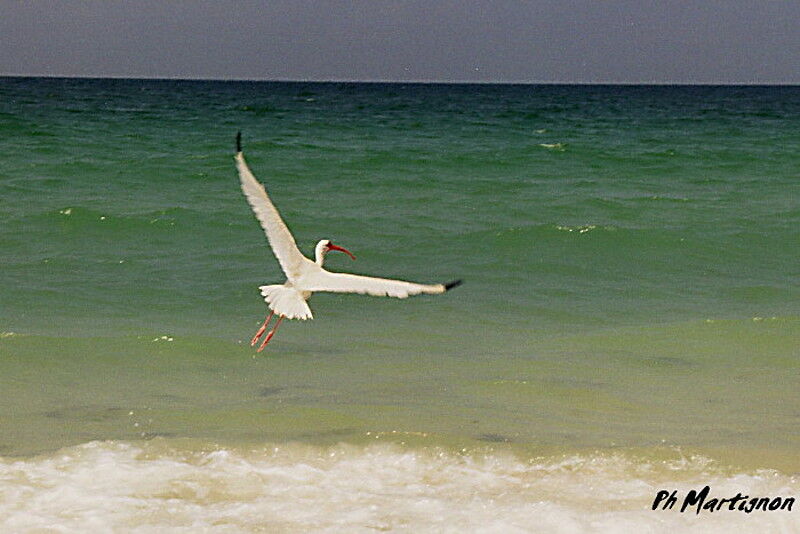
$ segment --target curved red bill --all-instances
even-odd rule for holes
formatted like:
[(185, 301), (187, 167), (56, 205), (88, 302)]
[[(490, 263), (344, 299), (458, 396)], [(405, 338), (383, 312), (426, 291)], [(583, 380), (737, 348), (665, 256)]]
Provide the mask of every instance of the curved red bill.
[(327, 246), (331, 250), (335, 250), (343, 252), (350, 256), (353, 260), (356, 260), (356, 258), (351, 252), (344, 248), (333, 244), (332, 243)]

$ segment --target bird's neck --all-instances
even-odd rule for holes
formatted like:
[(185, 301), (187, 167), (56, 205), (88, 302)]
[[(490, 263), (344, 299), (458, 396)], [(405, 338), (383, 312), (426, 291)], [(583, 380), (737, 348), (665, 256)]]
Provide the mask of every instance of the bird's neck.
[(315, 262), (318, 266), (322, 267), (325, 259), (325, 252), (321, 251), (317, 251), (315, 254)]

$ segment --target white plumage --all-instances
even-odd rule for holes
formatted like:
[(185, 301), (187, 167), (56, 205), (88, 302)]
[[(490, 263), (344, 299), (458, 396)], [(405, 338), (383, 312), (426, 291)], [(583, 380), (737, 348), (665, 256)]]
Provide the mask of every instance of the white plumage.
[(243, 192), (266, 234), (271, 247), (288, 280), (282, 285), (268, 285), (260, 286), (261, 293), (272, 312), (251, 342), (253, 346), (264, 332), (270, 319), (277, 313), (279, 319), (262, 344), (259, 351), (269, 342), (283, 318), (304, 320), (313, 318), (312, 313), (306, 302), (313, 292), (352, 293), (402, 298), (423, 293), (432, 294), (443, 293), (461, 283), (457, 281), (446, 284), (426, 285), (403, 281), (327, 271), (322, 267), (326, 254), (331, 250), (341, 251), (356, 259), (348, 250), (333, 244), (327, 239), (319, 241), (315, 250), (315, 261), (306, 258), (297, 247), (294, 238), (269, 197), (263, 185), (257, 181), (247, 165), (241, 150), (240, 133), (237, 137), (237, 151), (235, 159)]
[(446, 289), (443, 284), (425, 285), (398, 280), (386, 279), (343, 273), (333, 273), (323, 269), (307, 273), (302, 280), (303, 287), (310, 291), (321, 291), (343, 293), (354, 293), (375, 296), (388, 296), (402, 299), (423, 293), (432, 294), (444, 293)]
[(264, 187), (256, 179), (246, 164), (242, 151), (238, 151), (235, 158), (242, 189), (253, 211), (265, 232), (272, 249), (282, 268), (290, 280), (295, 279), (302, 274), (303, 265), (311, 262), (299, 250), (291, 233), (281, 218), (280, 215), (268, 196)]
[(261, 294), (271, 310), (289, 319), (313, 319), (312, 313), (301, 293), (287, 283), (286, 285), (265, 285), (259, 287)]

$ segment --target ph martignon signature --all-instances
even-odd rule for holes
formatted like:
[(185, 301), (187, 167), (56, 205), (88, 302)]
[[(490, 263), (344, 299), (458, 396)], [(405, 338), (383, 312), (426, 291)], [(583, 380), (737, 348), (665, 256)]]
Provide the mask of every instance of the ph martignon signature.
[[(790, 512), (795, 501), (795, 497), (752, 497), (738, 493), (734, 497), (720, 498), (716, 497), (708, 498), (711, 491), (710, 486), (705, 486), (701, 491), (690, 490), (683, 497), (679, 511), (683, 514), (689, 507), (694, 508), (698, 515), (701, 511), (713, 512), (723, 510), (737, 511), (750, 513), (755, 510), (768, 511), (785, 511)], [(660, 490), (656, 495), (651, 509), (672, 510), (679, 500), (678, 490)]]

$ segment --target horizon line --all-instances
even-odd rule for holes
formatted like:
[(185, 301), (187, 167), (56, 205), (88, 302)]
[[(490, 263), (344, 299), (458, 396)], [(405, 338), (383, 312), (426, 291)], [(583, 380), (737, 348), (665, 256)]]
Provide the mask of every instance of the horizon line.
[(246, 78), (165, 77), (157, 76), (115, 76), (36, 74), (0, 74), (0, 78), (35, 78), (58, 79), (97, 80), (128, 80), (206, 82), (260, 83), (328, 83), (377, 84), (453, 85), (583, 85), (588, 86), (601, 85), (624, 86), (750, 86), (768, 86), (783, 87), (800, 86), (800, 82), (763, 82), (687, 81), (543, 81), (521, 80), (448, 80), (422, 79), (397, 80), (387, 79), (306, 79), (278, 78), (268, 79)]

